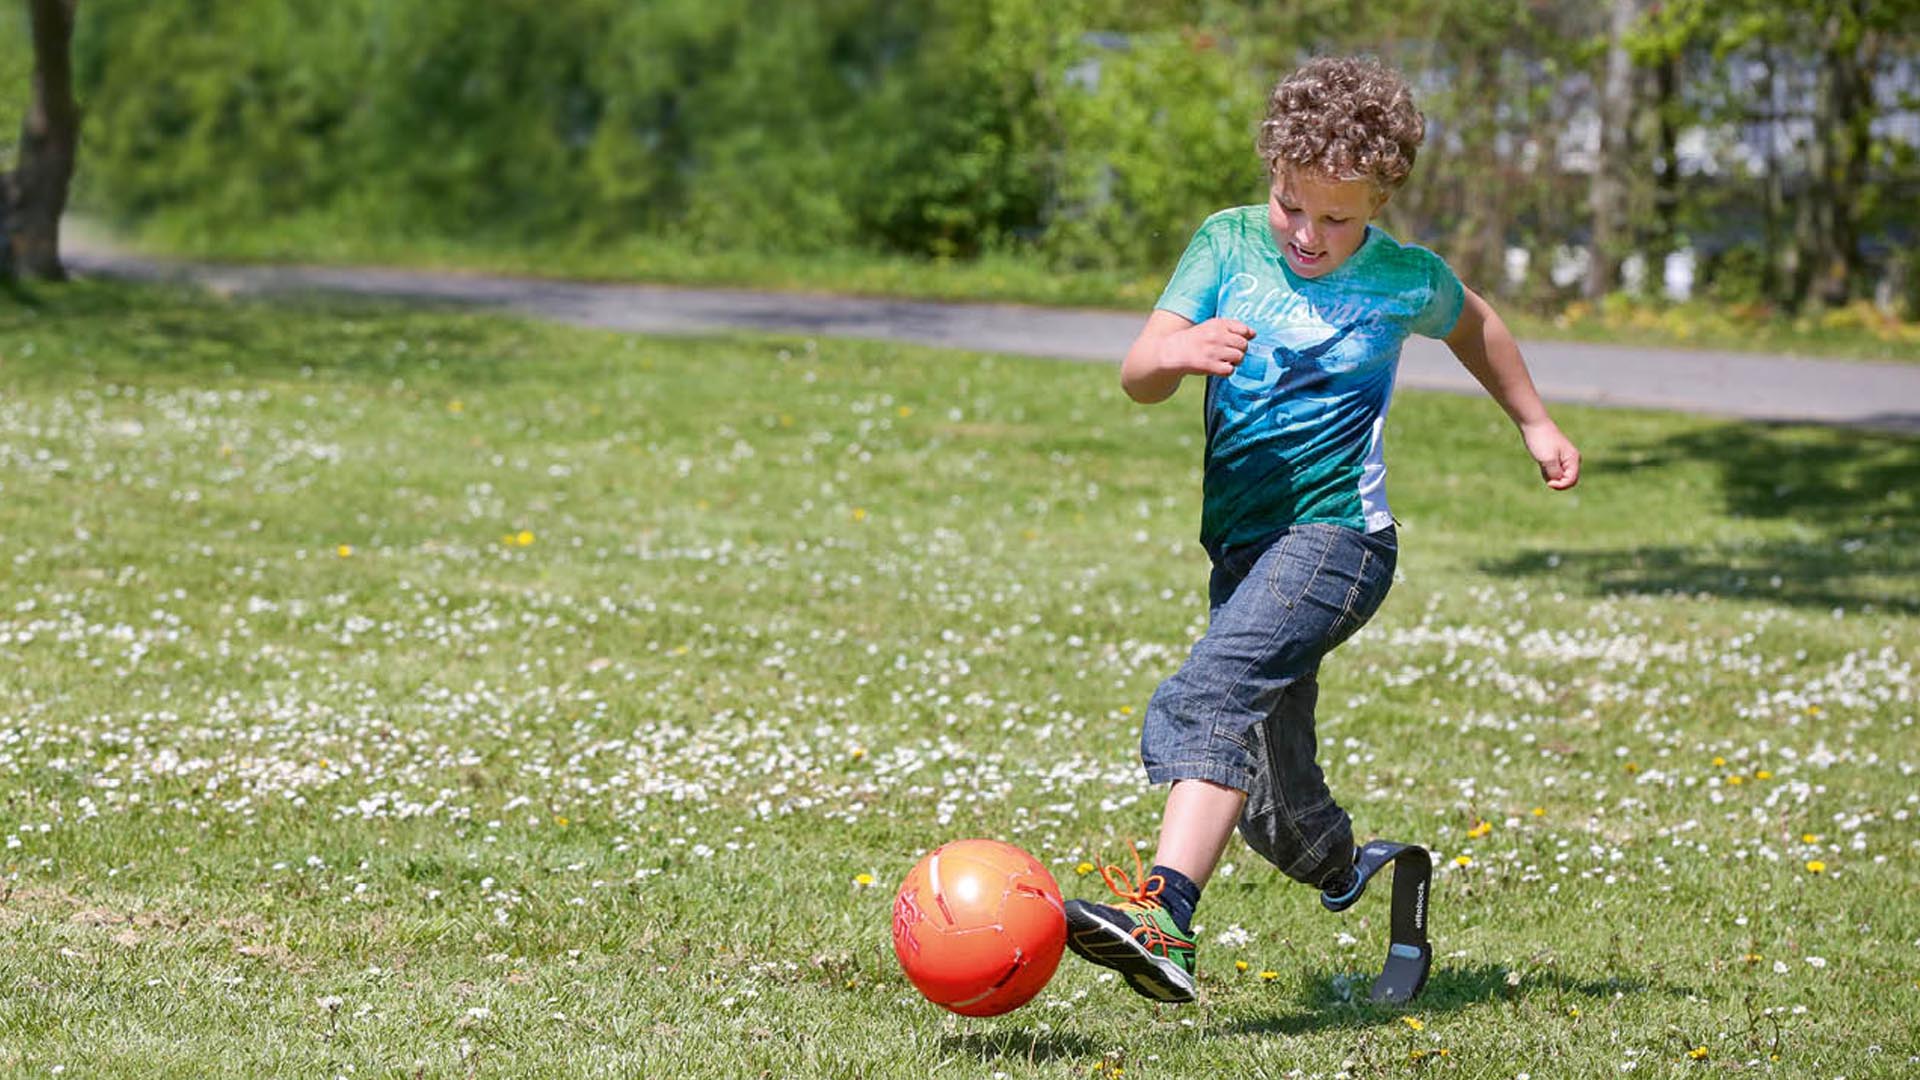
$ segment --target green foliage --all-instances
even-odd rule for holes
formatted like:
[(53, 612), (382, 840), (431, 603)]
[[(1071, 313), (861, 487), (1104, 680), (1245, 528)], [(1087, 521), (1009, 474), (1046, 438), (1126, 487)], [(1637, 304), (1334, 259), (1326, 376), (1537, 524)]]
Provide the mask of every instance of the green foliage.
[(25, 7), (17, 4), (0, 4), (0, 172), (11, 167), (27, 102), (32, 63), (32, 54)]
[(1062, 76), (1058, 102), (1066, 144), (1060, 204), (1048, 235), (1048, 246), (1070, 264), (1097, 267), (1163, 265), (1169, 268), (1203, 218), (1224, 206), (1264, 200), (1266, 175), (1252, 144), (1268, 88), (1250, 76), (1246, 50), (1212, 35), (1188, 30), (1135, 34), (1124, 45), (1087, 47), (1079, 64)]
[[(1385, 211), (1389, 229), (1442, 251), (1476, 288), (1559, 304), (1543, 272), (1508, 288), (1505, 254), (1517, 245), (1543, 269), (1557, 246), (1585, 242), (1589, 173), (1568, 161), (1604, 50), (1604, 14), (1597, 6), (1517, 0), (1350, 0), (1257, 4), (1235, 0), (810, 0), (503, 0), (480, 7), (451, 0), (234, 1), (88, 0), (75, 44), (85, 121), (81, 208), (172, 237), (245, 246), (260, 231), (431, 245), (451, 240), (616, 252), (649, 241), (690, 251), (814, 255), (838, 252), (953, 258), (1022, 254), (1057, 269), (1161, 275), (1207, 212), (1261, 198), (1264, 175), (1250, 144), (1273, 79), (1313, 52), (1375, 52), (1409, 73), (1432, 133), (1411, 183)], [(1884, 58), (1913, 57), (1915, 0), (1789, 8), (1683, 0), (1651, 9), (1629, 44), (1642, 68), (1680, 74), (1680, 85), (1644, 110), (1641, 128), (1749, 123), (1752, 95), (1719, 60), (1766, 48), (1806, 72), (1820, 59), (1805, 40), (1815, 15), (1836, 19), (1835, 48), (1872, 40)], [(1723, 247), (1728, 226), (1744, 240), (1786, 219), (1735, 155), (1658, 192), (1651, 134), (1638, 130), (1629, 206), (1638, 245), (1656, 255), (1693, 236)], [(1912, 147), (1881, 137), (1848, 208), (1873, 251), (1912, 230), (1920, 172)], [(25, 34), (0, 34), (0, 77), (23, 89)], [(0, 126), (16, 129), (19, 94), (0, 96)]]
[(236, 229), (292, 212), (330, 212), (362, 226), (419, 234), (573, 235), (597, 241), (641, 231), (682, 233), (718, 246), (804, 251), (854, 244), (923, 252), (974, 253), (1036, 220), (1045, 189), (1043, 157), (1052, 140), (1034, 117), (1052, 31), (1036, 0), (920, 0), (907, 4), (842, 0), (798, 6), (747, 0), (670, 0), (638, 6), (607, 0), (504, 0), (478, 18), (469, 5), (441, 2), (150, 7), (126, 0), (104, 0), (91, 9), (79, 50), (82, 86), (92, 111), (87, 168), (97, 176), (97, 204), (122, 220), (172, 214), (199, 228)]
[(1767, 253), (1754, 245), (1740, 245), (1722, 253), (1703, 268), (1703, 276), (1707, 281), (1706, 295), (1712, 300), (1726, 304), (1762, 303), (1766, 300)]

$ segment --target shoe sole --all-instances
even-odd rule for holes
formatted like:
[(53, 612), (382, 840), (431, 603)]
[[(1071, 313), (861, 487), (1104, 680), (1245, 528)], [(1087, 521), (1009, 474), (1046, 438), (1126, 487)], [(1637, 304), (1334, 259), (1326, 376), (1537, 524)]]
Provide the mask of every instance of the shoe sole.
[(1077, 909), (1077, 901), (1066, 904), (1068, 927), (1067, 944), (1072, 951), (1089, 962), (1119, 972), (1135, 992), (1151, 1000), (1166, 1003), (1188, 1003), (1195, 999), (1194, 978), (1174, 961), (1151, 953), (1133, 937), (1104, 919)]

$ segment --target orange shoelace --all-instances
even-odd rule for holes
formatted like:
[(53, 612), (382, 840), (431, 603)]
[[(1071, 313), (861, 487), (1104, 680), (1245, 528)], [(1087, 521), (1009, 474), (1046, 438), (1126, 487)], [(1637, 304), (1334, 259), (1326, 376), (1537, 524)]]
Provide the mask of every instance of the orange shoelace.
[(1160, 874), (1147, 875), (1136, 847), (1132, 852), (1136, 867), (1135, 874), (1130, 878), (1120, 866), (1108, 864), (1100, 868), (1103, 881), (1113, 894), (1129, 904), (1152, 908), (1162, 907), (1159, 897), (1164, 888), (1165, 880)]
[[(1132, 878), (1121, 867), (1109, 864), (1100, 868), (1103, 881), (1112, 893), (1126, 904), (1151, 909), (1163, 908), (1159, 898), (1165, 886), (1165, 877), (1158, 874), (1147, 875), (1136, 847), (1132, 852), (1137, 867)], [(1172, 948), (1192, 949), (1194, 943), (1167, 934), (1151, 921), (1142, 921), (1131, 933), (1144, 947), (1165, 957)]]

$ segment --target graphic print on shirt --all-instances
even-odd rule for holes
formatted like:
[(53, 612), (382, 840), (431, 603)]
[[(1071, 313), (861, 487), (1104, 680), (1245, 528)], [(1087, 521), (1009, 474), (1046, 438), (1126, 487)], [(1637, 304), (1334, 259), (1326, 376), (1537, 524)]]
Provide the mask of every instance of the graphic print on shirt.
[(1201, 540), (1210, 549), (1251, 541), (1293, 523), (1330, 522), (1370, 531), (1393, 523), (1386, 501), (1382, 433), (1402, 342), (1410, 332), (1443, 337), (1457, 316), (1463, 295), (1457, 279), (1439, 258), (1422, 248), (1402, 245), (1375, 227), (1346, 263), (1317, 279), (1301, 279), (1289, 272), (1272, 238), (1263, 206), (1249, 206), (1216, 213), (1197, 231), (1157, 306), (1196, 323), (1215, 317), (1238, 320), (1254, 332), (1233, 374), (1207, 378), (1205, 401), (1206, 448)]

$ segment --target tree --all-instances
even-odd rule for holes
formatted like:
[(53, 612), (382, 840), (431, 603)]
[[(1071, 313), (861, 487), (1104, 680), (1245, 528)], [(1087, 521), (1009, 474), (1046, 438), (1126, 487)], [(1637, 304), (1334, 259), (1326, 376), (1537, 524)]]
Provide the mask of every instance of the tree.
[(1628, 42), (1638, 14), (1637, 0), (1611, 0), (1604, 76), (1600, 95), (1598, 152), (1589, 193), (1589, 205), (1592, 217), (1592, 243), (1584, 294), (1590, 301), (1602, 298), (1615, 286), (1626, 230), (1627, 188), (1632, 167), (1631, 124), (1635, 104), (1632, 60)]
[(59, 225), (74, 167), (80, 118), (73, 92), (70, 46), (78, 0), (27, 0), (34, 54), (31, 103), (24, 117), (15, 169), (0, 176), (0, 260), (0, 273), (59, 280), (66, 277), (59, 256)]
[(1766, 241), (1762, 253), (1766, 293), (1784, 306), (1842, 303), (1867, 291), (1869, 268), (1861, 245), (1862, 231), (1896, 167), (1888, 147), (1876, 143), (1872, 128), (1882, 104), (1875, 99), (1875, 79), (1897, 55), (1910, 55), (1913, 28), (1920, 23), (1920, 0), (1810, 0), (1784, 5), (1772, 0), (1670, 0), (1646, 21), (1641, 48), (1669, 48), (1680, 42), (1702, 42), (1722, 70), (1733, 60), (1752, 60), (1760, 73), (1756, 86), (1735, 93), (1724, 78), (1710, 88), (1722, 97), (1707, 118), (1759, 127), (1766, 141), (1762, 210)]

